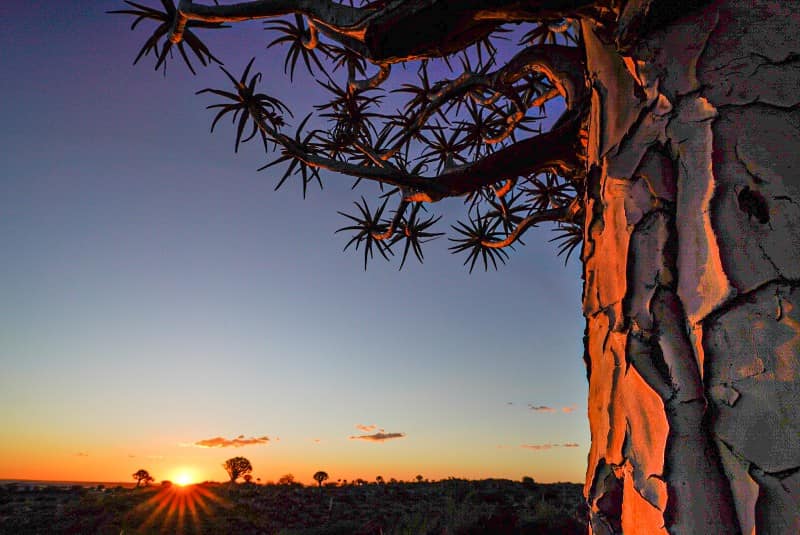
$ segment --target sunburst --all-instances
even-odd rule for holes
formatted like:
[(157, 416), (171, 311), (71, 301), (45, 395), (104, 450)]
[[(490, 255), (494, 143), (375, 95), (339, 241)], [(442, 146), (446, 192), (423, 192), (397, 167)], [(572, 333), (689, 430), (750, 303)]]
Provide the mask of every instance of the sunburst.
[(151, 497), (136, 507), (134, 513), (148, 514), (140, 529), (146, 532), (156, 527), (163, 532), (183, 533), (187, 531), (197, 532), (201, 531), (201, 516), (213, 516), (215, 507), (228, 507), (228, 502), (215, 494), (212, 490), (202, 485), (168, 485), (163, 487)]

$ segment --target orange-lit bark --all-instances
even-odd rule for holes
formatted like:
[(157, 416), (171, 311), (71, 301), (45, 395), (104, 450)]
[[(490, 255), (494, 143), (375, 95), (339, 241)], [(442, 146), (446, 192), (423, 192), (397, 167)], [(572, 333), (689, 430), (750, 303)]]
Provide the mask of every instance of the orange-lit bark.
[[(590, 504), (592, 533), (757, 534), (800, 533), (800, 421), (796, 408), (800, 399), (800, 160), (800, 43), (795, 36), (800, 19), (795, 3), (745, 0), (718, 0), (655, 29), (639, 22), (639, 40), (618, 41), (631, 35), (630, 27), (613, 35), (593, 22), (583, 22), (592, 99), (588, 133), (588, 180), (586, 190), (583, 302), (586, 319), (586, 360), (590, 386), (589, 411), (592, 440), (585, 491)], [(631, 10), (641, 3), (629, 2), (626, 21), (638, 20)]]

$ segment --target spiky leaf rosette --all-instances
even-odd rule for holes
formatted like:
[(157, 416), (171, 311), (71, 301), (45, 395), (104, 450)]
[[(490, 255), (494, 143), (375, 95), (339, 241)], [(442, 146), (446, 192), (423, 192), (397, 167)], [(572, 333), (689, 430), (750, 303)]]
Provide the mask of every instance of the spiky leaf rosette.
[[(323, 186), (318, 168), (310, 165), (299, 156), (296, 151), (289, 150), (285, 145), (281, 149), (281, 154), (279, 157), (258, 169), (259, 172), (276, 165), (287, 162), (289, 163), (284, 173), (274, 189), (279, 190), (290, 176), (299, 176), (301, 180), (303, 199), (307, 194), (307, 187), (312, 181), (316, 181), (321, 190)], [(310, 131), (303, 134), (303, 129), (313, 114), (308, 114), (298, 126), (293, 140), (296, 147), (300, 147), (305, 152), (309, 153), (319, 151), (321, 147), (313, 142), (316, 136), (316, 131)]]
[(373, 259), (373, 251), (375, 250), (388, 261), (388, 255), (393, 255), (389, 243), (382, 239), (377, 239), (376, 236), (384, 234), (389, 226), (389, 222), (381, 220), (387, 204), (387, 198), (376, 211), (372, 213), (363, 195), (360, 203), (354, 202), (360, 214), (353, 215), (342, 212), (337, 212), (355, 223), (341, 228), (335, 232), (354, 231), (355, 234), (344, 247), (344, 251), (354, 244), (356, 251), (363, 243), (364, 247), (364, 268), (366, 272), (369, 259)]
[[(134, 65), (144, 56), (152, 54), (156, 57), (155, 71), (162, 67), (166, 74), (166, 57), (171, 54), (173, 44), (169, 37), (177, 13), (173, 0), (161, 0), (163, 11), (158, 10), (129, 0), (123, 0), (134, 9), (113, 10), (106, 13), (130, 15), (136, 17), (131, 26), (132, 31), (142, 20), (153, 20), (159, 23), (141, 48), (134, 61)], [(194, 53), (202, 65), (206, 66), (211, 62), (222, 64), (192, 30), (192, 28), (213, 29), (227, 28), (229, 26), (216, 22), (189, 21), (183, 33), (182, 40), (177, 44), (177, 48), (184, 62), (192, 73), (197, 74), (187, 54), (185, 44)]]
[[(247, 80), (255, 58), (251, 58), (239, 80), (235, 78), (222, 65), (220, 68), (234, 85), (236, 93), (217, 89), (207, 88), (199, 91), (195, 94), (211, 93), (228, 99), (233, 102), (228, 103), (209, 105), (206, 109), (220, 109), (211, 124), (211, 133), (220, 119), (228, 113), (233, 112), (233, 122), (238, 124), (236, 129), (235, 152), (237, 152), (240, 144), (248, 141), (260, 132), (266, 150), (267, 147), (267, 134), (259, 125), (259, 120), (267, 121), (276, 131), (285, 124), (281, 113), (287, 113), (291, 115), (291, 111), (278, 99), (262, 93), (255, 93), (255, 88), (262, 75), (257, 73)], [(249, 119), (252, 124), (251, 131), (247, 137), (242, 138)]]
[(429, 229), (442, 218), (439, 216), (430, 216), (424, 219), (420, 218), (419, 213), (423, 206), (421, 203), (415, 203), (409, 215), (403, 218), (400, 230), (394, 234), (389, 245), (393, 245), (399, 242), (404, 242), (404, 247), (400, 267), (402, 270), (408, 255), (409, 251), (413, 251), (414, 255), (421, 264), (424, 260), (424, 256), (422, 252), (422, 244), (445, 234), (438, 232), (431, 232)]
[(455, 253), (468, 252), (464, 265), (469, 264), (469, 272), (472, 272), (478, 259), (483, 261), (484, 271), (488, 271), (490, 262), (495, 271), (498, 267), (498, 260), (504, 264), (509, 255), (504, 249), (487, 247), (486, 243), (497, 241), (503, 237), (503, 233), (497, 230), (501, 221), (488, 217), (482, 217), (479, 212), (475, 218), (467, 222), (458, 221), (452, 228), (462, 237), (450, 238), (455, 245), (448, 248)]
[(278, 32), (280, 35), (273, 40), (267, 45), (268, 49), (274, 46), (288, 44), (289, 48), (284, 61), (284, 73), (288, 73), (291, 81), (293, 81), (297, 62), (301, 57), (309, 75), (314, 73), (312, 62), (320, 72), (327, 73), (317, 54), (318, 50), (327, 54), (325, 45), (315, 45), (312, 49), (311, 42), (311, 31), (304, 28), (302, 22), (302, 17), (296, 16), (295, 23), (285, 20), (277, 20), (265, 23), (265, 30)]
[(566, 264), (574, 250), (583, 243), (583, 228), (580, 224), (567, 222), (561, 222), (553, 231), (557, 234), (548, 241), (557, 243), (558, 249), (557, 254), (560, 256), (565, 255), (564, 263)]

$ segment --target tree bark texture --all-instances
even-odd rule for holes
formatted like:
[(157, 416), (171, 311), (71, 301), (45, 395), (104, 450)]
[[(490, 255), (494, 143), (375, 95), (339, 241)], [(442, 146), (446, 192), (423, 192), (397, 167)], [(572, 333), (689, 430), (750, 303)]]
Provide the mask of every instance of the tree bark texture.
[[(800, 534), (800, 38), (800, 10), (797, 3), (760, 0), (720, 0), (709, 2), (653, 30), (644, 25), (637, 41), (620, 45), (620, 36), (591, 22), (583, 22), (591, 97), (588, 140), (584, 269), (585, 358), (589, 380), (589, 416), (592, 439), (585, 490), (594, 534)], [(651, 4), (630, 0), (627, 9)]]

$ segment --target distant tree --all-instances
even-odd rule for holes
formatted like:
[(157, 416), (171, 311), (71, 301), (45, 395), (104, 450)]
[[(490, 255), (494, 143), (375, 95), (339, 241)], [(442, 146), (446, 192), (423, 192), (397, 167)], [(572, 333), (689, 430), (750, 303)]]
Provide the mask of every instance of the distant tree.
[(293, 474), (289, 473), (284, 475), (279, 478), (278, 483), (280, 485), (290, 485), (294, 484), (294, 480), (295, 478)]
[(418, 474), (415, 479), (419, 483), (423, 482), (424, 478), (421, 474)]
[(532, 477), (528, 476), (523, 476), (521, 480), (521, 481), (524, 486), (532, 486), (535, 484), (535, 480)]
[(377, 475), (375, 479), (378, 484), (384, 484), (384, 479), (381, 475)]
[(313, 479), (317, 482), (319, 487), (321, 488), (323, 482), (327, 480), (330, 476), (324, 471), (318, 471), (313, 475)]
[(131, 476), (138, 481), (136, 485), (137, 489), (143, 482), (145, 487), (155, 480), (149, 473), (149, 472), (143, 469), (140, 469)]
[(252, 475), (248, 473), (243, 475), (243, 479), (244, 479), (246, 483), (251, 483), (253, 476)]
[(235, 482), (238, 478), (246, 475), (252, 472), (252, 466), (249, 460), (243, 457), (235, 457), (229, 459), (222, 465), (229, 475), (231, 483)]

